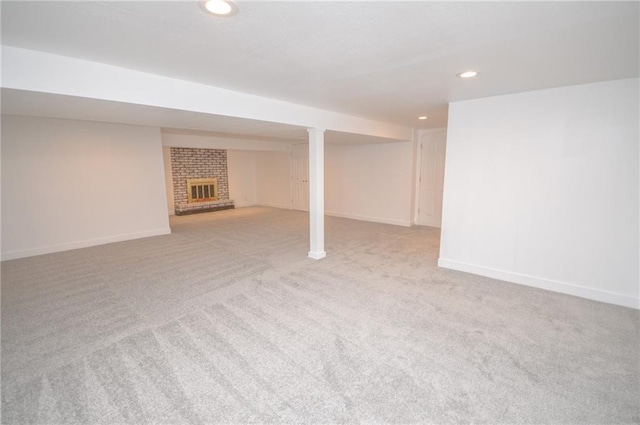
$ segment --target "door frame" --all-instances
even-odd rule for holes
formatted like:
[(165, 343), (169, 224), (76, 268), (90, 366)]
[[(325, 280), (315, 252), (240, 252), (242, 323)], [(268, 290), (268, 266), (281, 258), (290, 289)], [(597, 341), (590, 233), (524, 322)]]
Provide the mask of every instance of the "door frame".
[[(290, 160), (290, 208), (296, 210), (305, 211), (309, 212), (309, 154), (308, 156), (309, 148), (308, 144), (300, 143), (291, 145)], [(302, 183), (306, 183), (305, 197), (306, 201), (302, 208), (297, 208), (294, 202), (295, 190), (296, 183), (294, 180), (294, 162), (296, 158), (300, 158), (304, 161), (306, 161), (307, 176)]]
[(414, 191), (415, 189), (414, 221), (415, 225), (428, 226), (419, 222), (420, 217), (419, 216), (421, 201), (422, 165), (424, 142), (430, 137), (444, 135), (445, 139), (445, 166), (446, 164), (446, 144), (447, 128), (426, 129), (418, 130), (417, 141), (417, 148), (415, 149), (416, 155), (416, 169)]

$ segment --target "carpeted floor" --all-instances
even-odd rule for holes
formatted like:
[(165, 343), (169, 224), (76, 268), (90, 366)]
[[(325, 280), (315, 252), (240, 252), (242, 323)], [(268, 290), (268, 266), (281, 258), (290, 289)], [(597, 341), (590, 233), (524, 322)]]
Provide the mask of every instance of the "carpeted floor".
[(308, 217), (302, 212), (257, 207), (172, 218), (172, 235), (114, 244), (2, 263), (2, 424), (55, 424), (362, 423), (611, 424), (640, 423), (640, 311), (437, 268), (439, 230), (422, 227), (407, 228), (326, 217), (328, 258), (317, 262), (308, 258)]

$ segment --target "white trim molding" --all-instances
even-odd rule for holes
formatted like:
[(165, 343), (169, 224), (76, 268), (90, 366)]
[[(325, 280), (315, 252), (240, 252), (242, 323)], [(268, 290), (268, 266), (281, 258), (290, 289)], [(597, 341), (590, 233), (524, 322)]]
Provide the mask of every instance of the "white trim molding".
[(292, 208), (290, 204), (279, 203), (259, 202), (253, 205), (258, 206), (274, 208), (285, 209), (291, 210)]
[(325, 215), (330, 216), (371, 222), (386, 224), (401, 226), (406, 227), (410, 227), (414, 224), (408, 220), (402, 220), (382, 218), (363, 215), (353, 214), (349, 214), (341, 213), (333, 211), (325, 211)]
[(308, 256), (313, 259), (318, 260), (326, 257), (326, 252), (324, 251), (309, 251)]
[(575, 296), (588, 299), (632, 308), (636, 309), (640, 309), (640, 298), (636, 298), (626, 295), (582, 286), (570, 283), (541, 278), (533, 276), (476, 265), (466, 263), (448, 259), (438, 258), (438, 267), (470, 273), (509, 282)]
[(14, 251), (2, 253), (1, 257), (2, 261), (17, 259), (47, 254), (89, 247), (130, 240), (171, 234), (170, 226), (165, 228), (155, 229), (147, 231), (106, 237), (79, 241), (31, 249)]

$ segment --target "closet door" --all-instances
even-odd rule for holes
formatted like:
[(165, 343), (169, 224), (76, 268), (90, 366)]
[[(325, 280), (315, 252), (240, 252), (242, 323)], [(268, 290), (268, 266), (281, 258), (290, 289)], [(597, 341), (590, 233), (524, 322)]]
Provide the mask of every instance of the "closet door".
[(292, 205), (292, 209), (308, 211), (309, 209), (309, 176), (309, 162), (308, 145), (294, 145), (291, 154), (291, 183)]
[(446, 133), (434, 134), (424, 135), (421, 144), (421, 164), (420, 177), (419, 208), (417, 224), (422, 225), (436, 227), (441, 227), (444, 178), (445, 155), (446, 151)]

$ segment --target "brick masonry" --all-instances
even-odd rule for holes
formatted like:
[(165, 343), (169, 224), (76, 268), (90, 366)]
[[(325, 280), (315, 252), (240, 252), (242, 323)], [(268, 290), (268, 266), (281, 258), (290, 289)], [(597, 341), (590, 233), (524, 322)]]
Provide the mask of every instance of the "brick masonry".
[(176, 210), (186, 209), (187, 201), (187, 179), (198, 178), (217, 178), (218, 190), (218, 199), (221, 201), (228, 201), (232, 203), (229, 199), (227, 158), (227, 151), (220, 149), (178, 148), (171, 147), (171, 163), (173, 178), (173, 183), (174, 199)]

